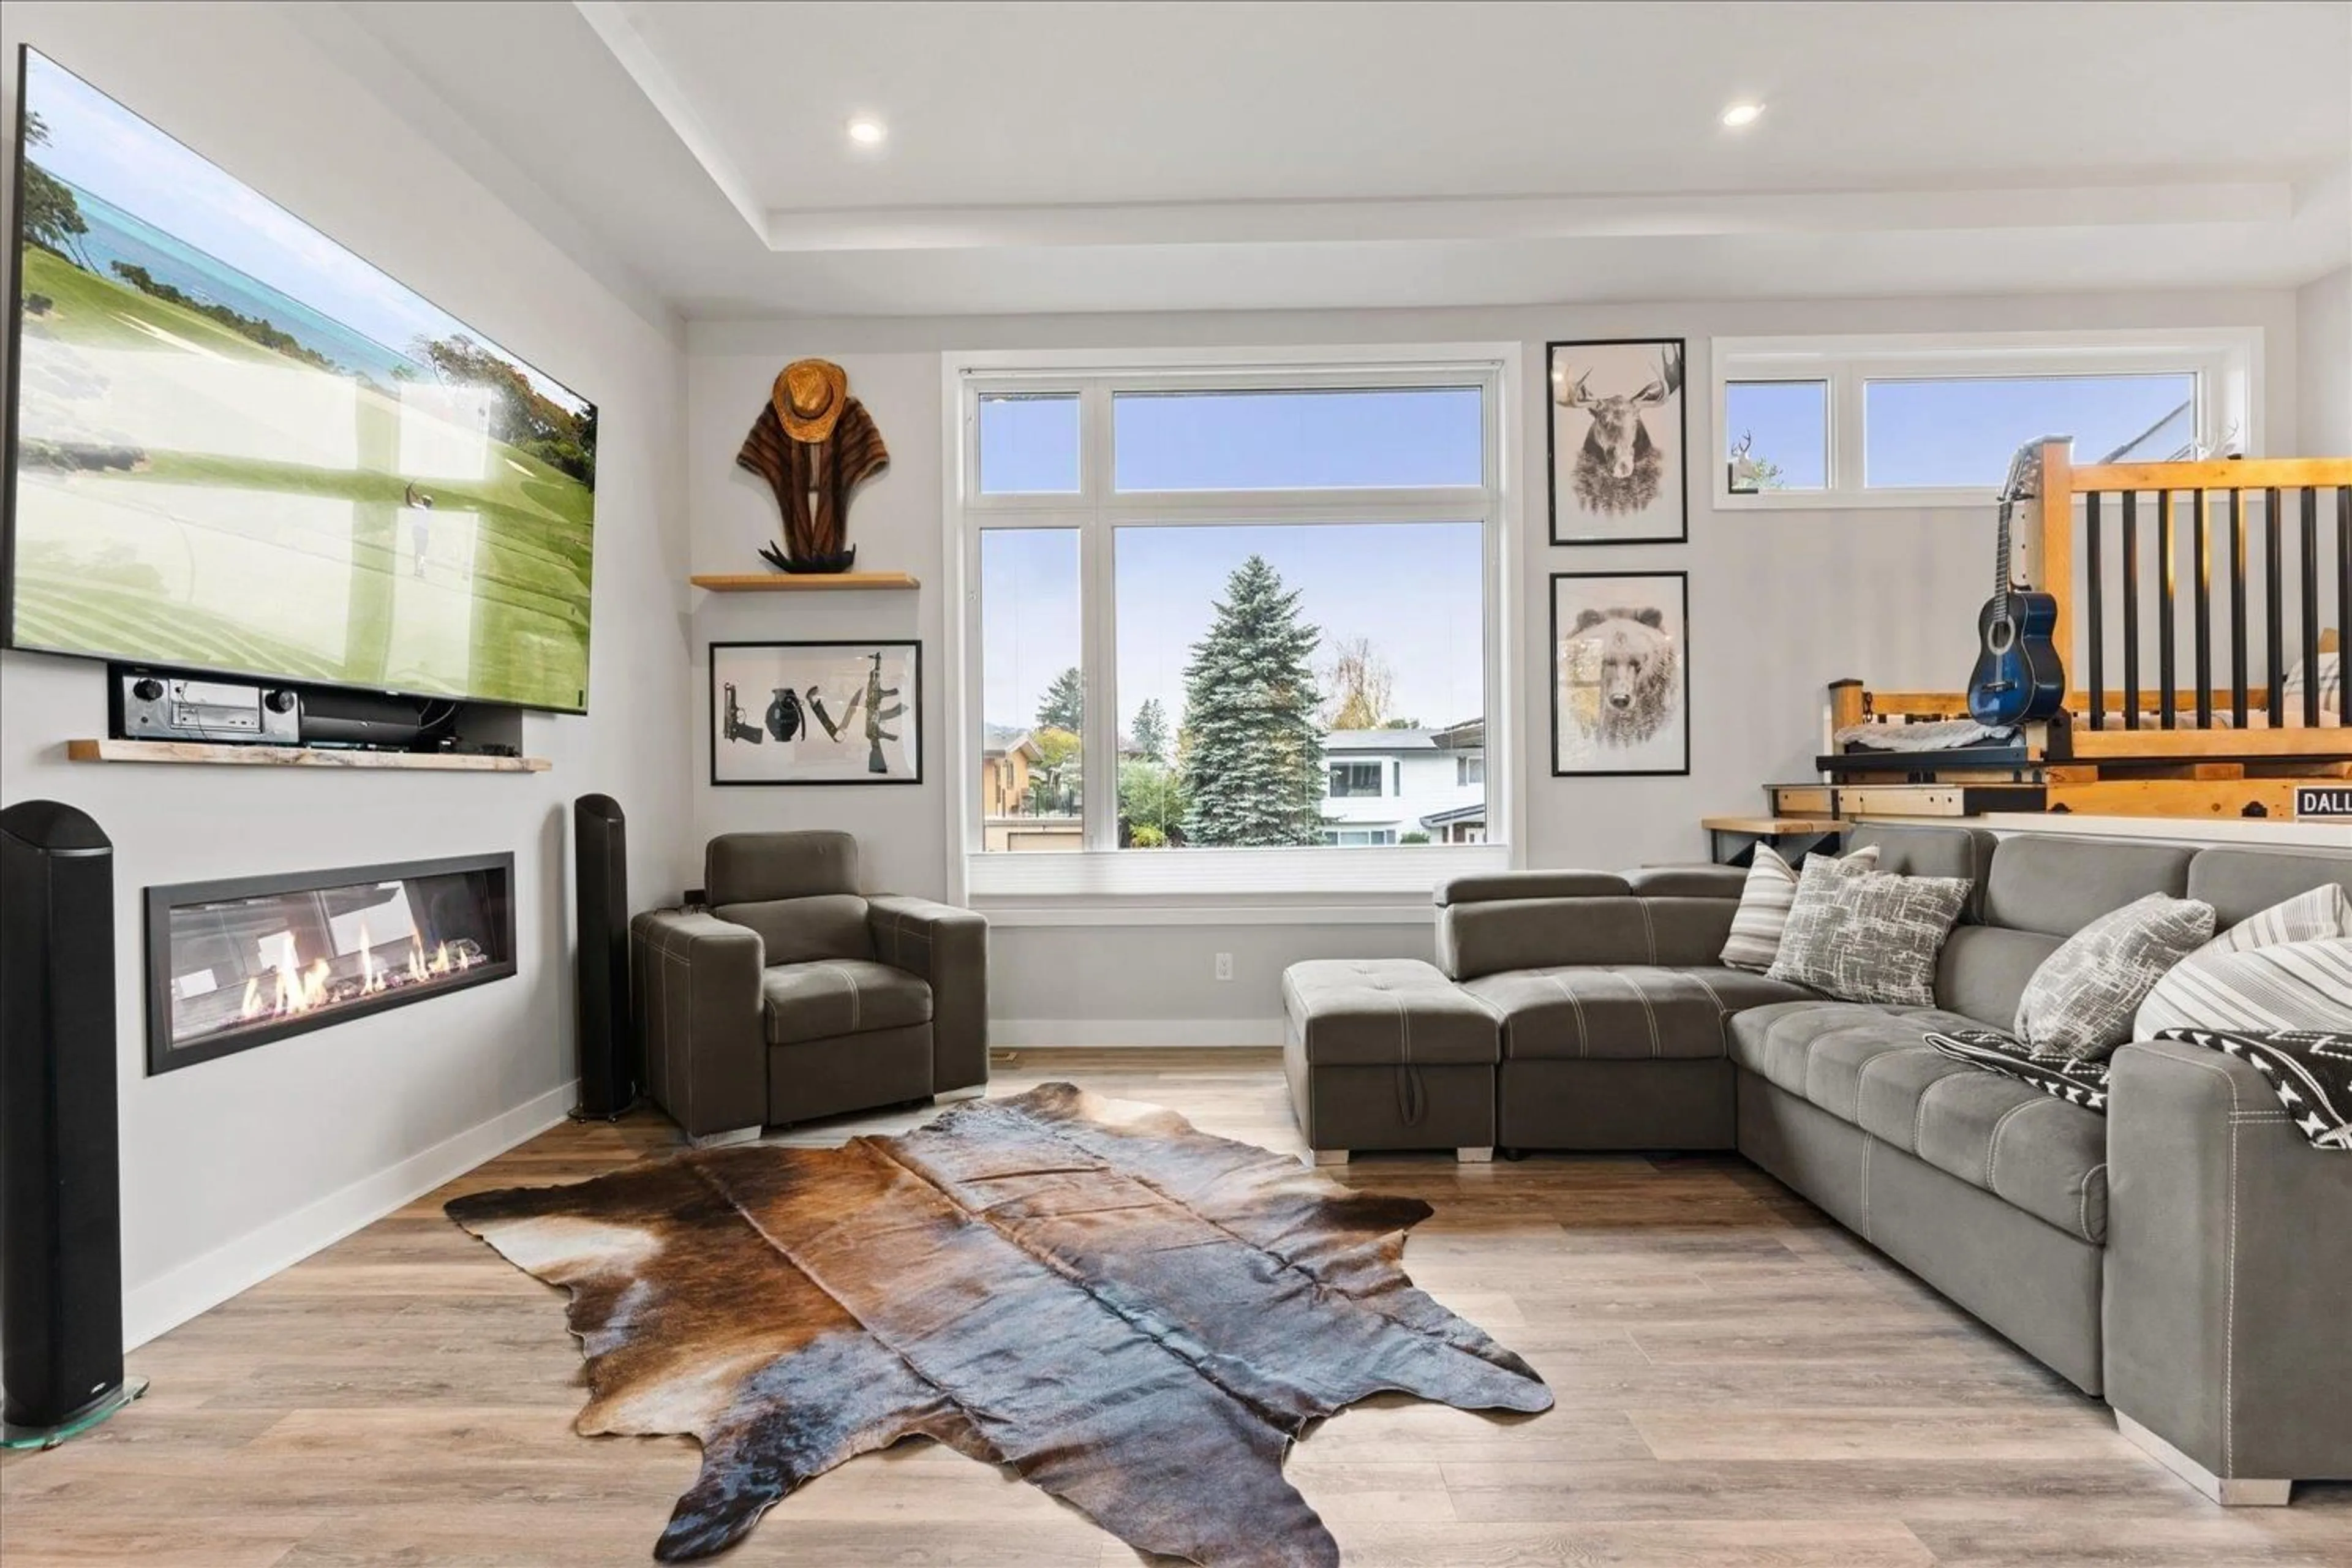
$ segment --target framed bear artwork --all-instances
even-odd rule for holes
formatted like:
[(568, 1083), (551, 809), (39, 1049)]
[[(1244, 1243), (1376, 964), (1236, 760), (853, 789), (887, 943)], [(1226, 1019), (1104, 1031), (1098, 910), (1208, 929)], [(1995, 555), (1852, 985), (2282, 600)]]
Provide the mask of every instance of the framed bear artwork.
[(1690, 772), (1687, 631), (1687, 574), (1676, 571), (1631, 574), (1563, 573), (1551, 575), (1552, 775), (1556, 776), (1687, 775)]

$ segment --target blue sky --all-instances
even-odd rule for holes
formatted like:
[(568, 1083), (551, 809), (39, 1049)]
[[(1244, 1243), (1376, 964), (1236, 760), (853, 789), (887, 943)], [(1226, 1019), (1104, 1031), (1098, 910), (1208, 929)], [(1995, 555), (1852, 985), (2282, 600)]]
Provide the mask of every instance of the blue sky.
[[(1885, 380), (1865, 383), (1866, 472), (1871, 485), (1979, 487), (1997, 491), (2016, 447), (2040, 436), (2072, 435), (2078, 461), (2093, 461), (2137, 437), (2195, 394), (2193, 375), (2160, 374), (1927, 381)], [(1752, 433), (1751, 457), (1779, 462), (1790, 488), (1821, 488), (1825, 482), (1825, 382), (1736, 382), (1726, 392), (1727, 447)]]
[[(1300, 614), (1323, 632), (1322, 660), (1340, 639), (1368, 637), (1394, 674), (1394, 713), (1437, 726), (1483, 715), (1483, 569), (1481, 528), (1473, 522), (1412, 524), (1226, 525), (1122, 530), (1117, 534), (1118, 688), (1122, 730), (1146, 698), (1160, 700), (1172, 726), (1182, 721), (1184, 669), (1233, 572), (1252, 553), (1261, 554), (1301, 597)], [(1081, 638), (1077, 534), (1074, 529), (992, 530), (982, 538), (984, 715), (990, 723), (1028, 726), (1052, 679), (1078, 660)]]
[[(1467, 387), (1372, 392), (1120, 395), (1114, 404), (1116, 487), (1120, 491), (1477, 485), (1484, 476), (1480, 391)], [(1079, 488), (1079, 410), (1075, 395), (983, 397), (981, 408), (982, 489), (986, 493), (1076, 493)]]
[[(1116, 538), (1118, 707), (1123, 729), (1145, 698), (1158, 698), (1173, 725), (1181, 721), (1184, 668), (1233, 571), (1255, 552), (1302, 595), (1300, 615), (1323, 631), (1323, 660), (1339, 641), (1368, 637), (1394, 674), (1394, 713), (1437, 726), (1483, 714), (1483, 540), (1475, 521), (1407, 524), (1230, 525), (1120, 530)], [(1479, 392), (1467, 388), (1343, 394), (1236, 394), (1121, 396), (1116, 403), (1117, 485), (1124, 490), (1478, 484), (1484, 448)], [(991, 723), (1028, 725), (1048, 684), (1079, 658), (1081, 616), (1076, 531), (1066, 530), (992, 531), (983, 544), (985, 715)], [(1075, 396), (984, 398), (982, 408), (982, 486), (990, 492), (1069, 493), (1078, 489), (1078, 409)]]
[[(1124, 529), (1117, 534), (1118, 700), (1123, 730), (1146, 697), (1157, 697), (1174, 724), (1182, 719), (1182, 672), (1232, 571), (1255, 552), (1302, 594), (1301, 614), (1324, 631), (1323, 659), (1340, 640), (1367, 637), (1394, 673), (1394, 714), (1441, 726), (1483, 712), (1483, 566), (1475, 522), (1443, 521), (1291, 526), (1252, 524)], [(1475, 484), (1482, 458), (1477, 392), (1467, 389), (1387, 393), (1124, 395), (1115, 403), (1118, 489)], [(1874, 484), (1980, 486), (1990, 501), (2017, 446), (2044, 433), (2073, 434), (2080, 452), (2102, 454), (2138, 435), (2193, 392), (2192, 378), (2168, 375), (1870, 383), (1868, 466)], [(988, 722), (1027, 726), (1052, 679), (1079, 660), (1082, 622), (1076, 529), (991, 531), (982, 546), (984, 710)], [(982, 486), (991, 493), (1076, 493), (1081, 446), (1076, 397), (984, 397), (981, 414)], [(1730, 394), (1729, 438), (1752, 429), (1756, 454), (1780, 461), (1792, 485), (1823, 484), (1823, 383), (1739, 384)]]
[[(50, 137), (36, 156), (41, 166), (257, 279), (364, 333), (387, 347), (405, 352), (418, 337), (439, 338), (462, 333), (490, 348), (498, 345), (38, 53), (28, 55), (26, 104), (42, 117)], [(575, 410), (585, 405), (577, 395), (506, 353), (542, 393)]]

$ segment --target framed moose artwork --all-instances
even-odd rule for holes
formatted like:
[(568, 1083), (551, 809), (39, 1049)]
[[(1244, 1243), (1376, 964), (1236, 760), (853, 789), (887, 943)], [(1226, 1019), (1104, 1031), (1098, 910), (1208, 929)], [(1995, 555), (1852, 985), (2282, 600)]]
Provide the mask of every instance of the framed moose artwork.
[(1562, 342), (1547, 343), (1549, 410), (1548, 448), (1550, 502), (1550, 543), (1562, 546), (1686, 542), (1685, 340), (1673, 338)]

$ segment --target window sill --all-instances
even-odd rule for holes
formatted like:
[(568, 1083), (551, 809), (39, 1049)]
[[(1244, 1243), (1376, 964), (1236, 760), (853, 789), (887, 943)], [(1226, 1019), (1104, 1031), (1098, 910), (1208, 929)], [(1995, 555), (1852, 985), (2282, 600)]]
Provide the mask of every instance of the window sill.
[(1437, 885), (1458, 875), (1509, 869), (1512, 857), (1507, 845), (1323, 847), (1253, 850), (1173, 850), (967, 855), (964, 893), (980, 907), (1010, 915), (1016, 910), (1095, 911), (1107, 920), (1171, 910), (1194, 919), (1185, 903), (1231, 915), (1236, 907), (1292, 918), (1332, 918), (1332, 909), (1426, 910)]
[(1989, 510), (1995, 506), (2000, 487), (1997, 480), (1980, 488), (1952, 487), (1863, 489), (1798, 489), (1738, 492), (1717, 491), (1712, 503), (1717, 511), (1796, 511), (1867, 510)]

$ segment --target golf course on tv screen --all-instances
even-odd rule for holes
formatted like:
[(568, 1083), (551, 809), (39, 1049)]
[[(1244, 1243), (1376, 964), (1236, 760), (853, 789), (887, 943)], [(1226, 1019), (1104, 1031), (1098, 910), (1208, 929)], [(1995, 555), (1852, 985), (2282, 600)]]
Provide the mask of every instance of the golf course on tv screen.
[(596, 409), (37, 53), (24, 51), (7, 634), (12, 647), (149, 664), (572, 711), (587, 706)]

